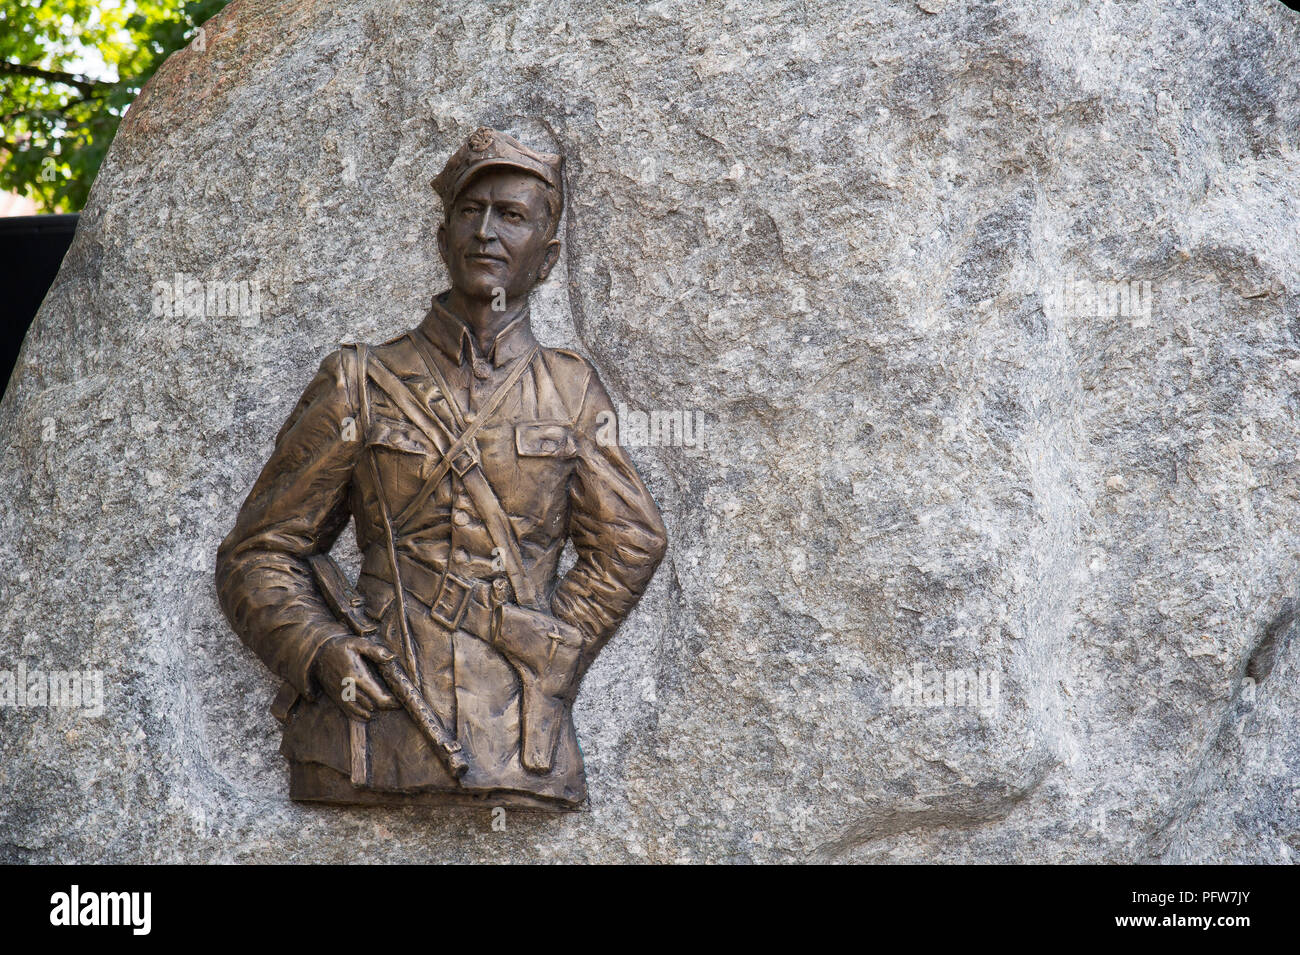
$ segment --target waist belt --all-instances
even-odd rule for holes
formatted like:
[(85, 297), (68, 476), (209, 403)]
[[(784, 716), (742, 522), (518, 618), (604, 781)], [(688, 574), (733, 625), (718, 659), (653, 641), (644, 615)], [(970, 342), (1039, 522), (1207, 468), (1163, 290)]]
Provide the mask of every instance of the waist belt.
[[(507, 579), (499, 578), (490, 581), (463, 577), (450, 571), (431, 567), (403, 557), (401, 571), (402, 581), (409, 593), (429, 608), (428, 616), (449, 631), (462, 630), (490, 643), (493, 611), (500, 605), (513, 601), (514, 593)], [(384, 573), (386, 567), (367, 574), (394, 586), (391, 575)]]
[[(398, 612), (420, 612), (412, 605), (428, 606), (428, 617), (450, 632), (465, 632), (487, 643), (510, 663), (520, 679), (520, 763), (530, 772), (549, 773), (553, 767), (559, 741), (568, 723), (565, 715), (574, 695), (585, 641), (580, 630), (548, 614), (518, 606), (507, 579), (468, 579), (445, 569), (438, 570), (400, 556), (400, 574), (404, 585), (420, 588), (408, 594), (412, 600), (398, 605)], [(379, 572), (368, 575), (391, 584)], [(433, 595), (426, 605), (424, 594)]]

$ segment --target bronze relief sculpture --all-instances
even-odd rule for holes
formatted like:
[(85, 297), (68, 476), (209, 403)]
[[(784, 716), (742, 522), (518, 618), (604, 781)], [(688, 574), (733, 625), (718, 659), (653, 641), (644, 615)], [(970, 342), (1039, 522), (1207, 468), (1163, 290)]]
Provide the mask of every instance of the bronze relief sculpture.
[[(235, 632), (285, 684), (272, 709), (284, 724), (282, 752), (290, 761), (290, 794), (294, 799), (345, 804), (480, 804), (549, 809), (575, 809), (586, 800), (585, 776), (570, 709), (585, 671), (643, 593), (666, 549), (666, 534), (657, 506), (620, 446), (598, 439), (598, 416), (614, 410), (594, 368), (576, 352), (539, 347), (529, 324), (529, 296), (557, 263), (563, 194), (562, 157), (534, 151), (501, 132), (479, 128), (453, 156), (433, 183), (445, 210), (437, 241), (451, 281), (417, 328), (384, 344), (346, 346), (328, 356), (277, 436), (275, 448), (218, 552), (216, 576), (220, 603)], [(354, 586), (328, 553), (351, 517), (363, 563)], [(572, 542), (577, 562), (560, 578), (557, 569), (566, 540)]]

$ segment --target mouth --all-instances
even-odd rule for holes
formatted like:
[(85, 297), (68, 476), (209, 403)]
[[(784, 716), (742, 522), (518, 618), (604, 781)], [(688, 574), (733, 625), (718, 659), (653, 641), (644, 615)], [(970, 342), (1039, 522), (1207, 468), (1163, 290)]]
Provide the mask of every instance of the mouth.
[(504, 258), (486, 253), (470, 253), (465, 256), (466, 261), (472, 263), (491, 264), (489, 263), (501, 264), (505, 264), (506, 260)]

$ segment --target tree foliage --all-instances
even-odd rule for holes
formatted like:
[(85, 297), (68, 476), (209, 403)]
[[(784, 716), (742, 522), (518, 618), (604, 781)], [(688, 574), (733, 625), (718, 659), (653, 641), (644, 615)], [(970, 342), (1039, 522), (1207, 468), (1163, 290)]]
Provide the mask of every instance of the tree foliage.
[(84, 204), (91, 184), (123, 115), (146, 81), (170, 54), (192, 41), (201, 25), (230, 1), (222, 0), (0, 0), (0, 188), (29, 196), (46, 212), (78, 211)]

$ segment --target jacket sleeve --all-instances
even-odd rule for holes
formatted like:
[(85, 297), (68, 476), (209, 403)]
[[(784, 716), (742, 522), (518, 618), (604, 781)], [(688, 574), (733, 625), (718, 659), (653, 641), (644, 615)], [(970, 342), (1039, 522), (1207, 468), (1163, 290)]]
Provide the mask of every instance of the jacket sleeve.
[(667, 549), (667, 536), (661, 515), (651, 495), (617, 441), (613, 405), (593, 369), (575, 429), (579, 456), (570, 487), (570, 535), (578, 559), (559, 583), (552, 599), (552, 611), (558, 618), (578, 628), (585, 635), (584, 670), (641, 597)]
[(314, 660), (322, 646), (334, 637), (352, 635), (325, 605), (305, 558), (328, 551), (349, 518), (348, 499), (352, 475), (363, 445), (353, 392), (344, 375), (345, 354), (355, 381), (355, 352), (345, 349), (328, 356), (279, 433), (273, 451), (237, 516), (235, 527), (219, 547), (216, 565), (216, 583), (220, 605), (237, 635), (274, 672), (311, 700), (318, 693), (310, 674)]

